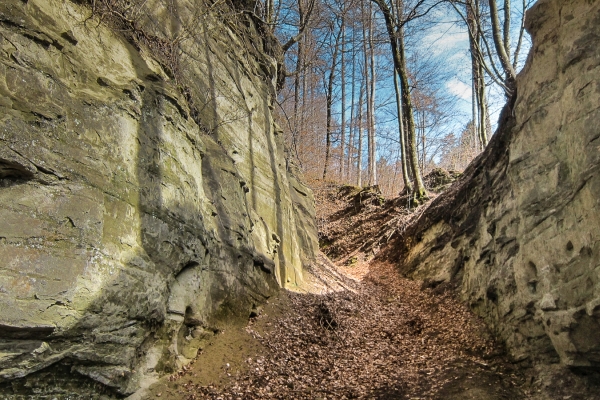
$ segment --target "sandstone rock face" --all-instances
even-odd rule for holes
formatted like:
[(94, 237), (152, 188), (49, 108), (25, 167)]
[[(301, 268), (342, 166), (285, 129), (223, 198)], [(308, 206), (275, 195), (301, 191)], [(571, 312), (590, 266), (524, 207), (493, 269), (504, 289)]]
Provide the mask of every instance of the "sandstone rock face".
[(141, 2), (129, 38), (81, 2), (56, 0), (0, 1), (0, 393), (2, 398), (20, 395), (122, 396), (135, 392), (148, 377), (167, 373), (189, 361), (226, 318), (246, 318), (254, 305), (264, 300), (281, 286), (294, 287), (303, 283), (303, 266), (314, 258), (317, 247), (312, 194), (291, 172), (284, 157), (283, 138), (271, 116), (278, 67), (256, 25), (243, 14), (223, 7), (202, 8), (197, 1), (186, 0)]
[(533, 38), (533, 46), (527, 65), (519, 77), (516, 100), (503, 113), (498, 131), (484, 154), (465, 171), (465, 176), (451, 188), (448, 195), (439, 198), (401, 240), (400, 245), (404, 254), (403, 271), (411, 276), (428, 280), (433, 287), (446, 281), (458, 284), (462, 295), (504, 341), (515, 360), (537, 363), (556, 363), (576, 367), (600, 367), (600, 193), (600, 3), (586, 0), (540, 0), (527, 14), (527, 27)]

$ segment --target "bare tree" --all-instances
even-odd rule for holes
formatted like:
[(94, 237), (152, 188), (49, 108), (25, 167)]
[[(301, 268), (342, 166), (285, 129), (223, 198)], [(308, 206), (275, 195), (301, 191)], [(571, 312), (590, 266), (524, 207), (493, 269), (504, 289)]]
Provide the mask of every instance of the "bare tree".
[(342, 35), (343, 29), (339, 28), (336, 34), (335, 29), (336, 21), (331, 21), (331, 34), (336, 37), (333, 47), (333, 53), (331, 57), (331, 66), (329, 70), (329, 75), (327, 80), (326, 95), (327, 118), (326, 121), (326, 136), (325, 159), (323, 173), (323, 180), (327, 178), (327, 173), (331, 151), (332, 133), (332, 113), (333, 95), (335, 75), (338, 63), (338, 54), (340, 47), (340, 40)]
[(416, 131), (409, 79), (406, 58), (404, 27), (408, 22), (425, 15), (430, 12), (437, 3), (430, 4), (423, 0), (418, 1), (416, 5), (405, 11), (403, 0), (371, 0), (377, 5), (383, 14), (394, 63), (395, 71), (398, 75), (400, 82), (402, 102), (402, 116), (406, 124), (406, 156), (410, 164), (413, 186), (412, 191), (414, 199), (419, 202), (428, 197), (419, 168), (416, 139)]
[[(531, 0), (522, 0), (521, 21), (518, 33), (517, 46), (512, 50), (511, 45), (511, 0), (502, 0), (502, 9), (499, 9), (497, 0), (488, 0), (489, 14), (485, 15), (483, 8), (485, 4), (478, 0), (452, 0), (449, 2), (467, 26), (472, 46), (471, 51), (485, 73), (491, 78), (493, 82), (501, 87), (508, 99), (513, 95), (516, 83), (516, 72), (518, 60), (524, 37), (525, 12), (532, 2)], [(503, 11), (503, 21), (501, 24), (499, 11)], [(491, 33), (486, 30), (486, 26), (491, 27)]]
[(473, 126), (477, 131), (481, 150), (483, 150), (487, 144), (488, 140), (486, 119), (488, 116), (488, 111), (484, 67), (481, 57), (478, 56), (478, 51), (481, 47), (482, 37), (482, 32), (480, 28), (480, 24), (481, 16), (479, 0), (469, 0), (466, 5), (467, 25), (470, 33), (469, 38), (472, 72), (472, 89), (473, 93), (472, 116), (472, 121), (479, 121)]

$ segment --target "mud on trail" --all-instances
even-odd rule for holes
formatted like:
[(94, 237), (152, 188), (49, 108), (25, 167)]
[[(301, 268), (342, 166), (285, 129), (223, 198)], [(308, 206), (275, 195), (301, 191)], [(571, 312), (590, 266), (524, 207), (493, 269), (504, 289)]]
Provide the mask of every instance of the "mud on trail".
[[(334, 266), (324, 257), (312, 273), (327, 275), (323, 280), (337, 279), (337, 284), (319, 294), (307, 294), (282, 291), (278, 297), (273, 299), (245, 326), (233, 326), (217, 336), (199, 355), (192, 365), (153, 386), (147, 398), (196, 399), (521, 399), (530, 397), (522, 389), (526, 378), (504, 357), (502, 348), (495, 343), (482, 322), (448, 290), (426, 288), (422, 283), (401, 278), (392, 264), (372, 260), (392, 230), (401, 228), (403, 220), (412, 219), (415, 213), (402, 208), (402, 204), (387, 201), (377, 194), (329, 185), (315, 187), (321, 231), (325, 249), (338, 263)], [(334, 267), (338, 272), (328, 273)]]

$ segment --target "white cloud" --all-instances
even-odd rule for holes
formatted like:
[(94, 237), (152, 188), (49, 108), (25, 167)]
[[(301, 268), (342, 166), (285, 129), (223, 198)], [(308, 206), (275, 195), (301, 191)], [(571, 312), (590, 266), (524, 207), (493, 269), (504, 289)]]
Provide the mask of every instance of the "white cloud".
[(471, 86), (464, 83), (455, 78), (446, 83), (446, 87), (450, 93), (464, 100), (470, 101), (472, 94)]
[(449, 26), (446, 24), (440, 24), (434, 28), (423, 38), (423, 42), (434, 55), (439, 55), (446, 54), (468, 49), (468, 33), (464, 30), (454, 24)]

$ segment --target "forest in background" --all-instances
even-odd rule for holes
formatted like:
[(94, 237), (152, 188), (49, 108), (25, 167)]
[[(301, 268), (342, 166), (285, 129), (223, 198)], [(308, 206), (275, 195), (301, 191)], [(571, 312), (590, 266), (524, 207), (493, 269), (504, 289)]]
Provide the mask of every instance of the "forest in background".
[(323, 179), (360, 186), (379, 186), (384, 195), (395, 195), (402, 190), (412, 193), (417, 201), (428, 197), (421, 178), (434, 168), (461, 171), (486, 147), (500, 109), (513, 92), (517, 73), (524, 63), (530, 44), (524, 28), (525, 12), (532, 4), (531, 0), (428, 0), (266, 0), (255, 5), (255, 12), (281, 41), (285, 55), (285, 84), (278, 94), (275, 113), (286, 138), (290, 156), (297, 160), (307, 179)]

